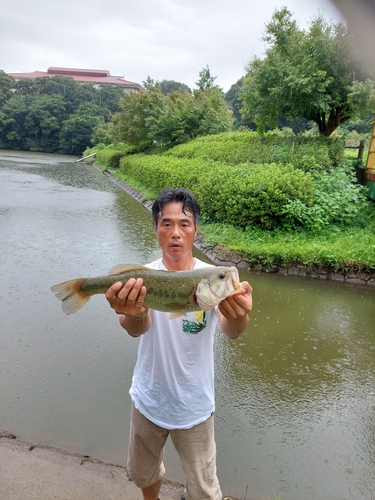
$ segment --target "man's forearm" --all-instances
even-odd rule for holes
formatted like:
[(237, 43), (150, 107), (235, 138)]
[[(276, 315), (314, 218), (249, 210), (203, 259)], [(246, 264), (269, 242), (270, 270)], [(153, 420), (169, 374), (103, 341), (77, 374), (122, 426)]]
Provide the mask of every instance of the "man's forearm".
[(151, 326), (151, 317), (148, 311), (143, 315), (136, 317), (124, 315), (121, 315), (119, 319), (120, 325), (127, 331), (130, 336), (134, 337), (138, 337), (147, 332)]
[(241, 317), (230, 319), (226, 318), (222, 315), (220, 315), (220, 327), (223, 334), (227, 337), (232, 339), (236, 339), (241, 335), (248, 325), (249, 321), (249, 316), (247, 315)]

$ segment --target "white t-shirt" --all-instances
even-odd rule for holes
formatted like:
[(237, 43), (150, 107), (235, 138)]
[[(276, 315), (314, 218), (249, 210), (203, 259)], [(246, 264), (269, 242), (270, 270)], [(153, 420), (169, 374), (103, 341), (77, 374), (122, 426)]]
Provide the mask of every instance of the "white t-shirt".
[[(138, 356), (129, 393), (135, 406), (143, 415), (156, 424), (169, 430), (190, 428), (204, 421), (212, 415), (215, 410), (214, 391), (214, 365), (213, 346), (215, 329), (218, 319), (215, 307), (207, 311), (191, 312), (174, 319), (169, 319), (169, 314), (150, 309), (152, 324), (151, 329), (139, 338)], [(166, 270), (161, 258), (160, 259), (146, 266), (153, 269)], [(213, 266), (196, 259), (194, 269)]]

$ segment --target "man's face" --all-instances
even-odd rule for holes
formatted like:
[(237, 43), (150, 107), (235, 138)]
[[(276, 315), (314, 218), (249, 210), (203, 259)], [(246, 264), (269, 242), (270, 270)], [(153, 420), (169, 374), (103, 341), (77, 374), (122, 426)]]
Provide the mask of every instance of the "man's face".
[(156, 235), (164, 256), (167, 256), (172, 259), (177, 260), (191, 253), (196, 233), (196, 228), (192, 214), (188, 212), (184, 213), (182, 210), (182, 203), (178, 202), (170, 202), (165, 205), (163, 211), (159, 216), (157, 226), (154, 227)]

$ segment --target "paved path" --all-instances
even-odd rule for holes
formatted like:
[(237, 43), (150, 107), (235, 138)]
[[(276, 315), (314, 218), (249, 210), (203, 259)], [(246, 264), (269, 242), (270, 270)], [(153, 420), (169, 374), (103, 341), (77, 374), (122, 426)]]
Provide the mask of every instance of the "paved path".
[[(142, 496), (139, 489), (130, 481), (124, 467), (107, 464), (56, 448), (35, 446), (15, 439), (0, 437), (0, 500), (30, 500), (34, 499), (43, 500), (141, 500)], [(174, 483), (164, 482), (160, 494), (160, 500), (179, 500), (184, 487)]]

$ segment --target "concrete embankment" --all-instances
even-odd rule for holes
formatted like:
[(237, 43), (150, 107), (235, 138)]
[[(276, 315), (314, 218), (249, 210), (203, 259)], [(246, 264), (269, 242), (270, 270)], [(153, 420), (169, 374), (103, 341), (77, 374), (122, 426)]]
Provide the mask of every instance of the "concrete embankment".
[[(302, 278), (310, 278), (318, 280), (330, 280), (338, 282), (343, 282), (354, 285), (371, 286), (375, 286), (375, 273), (353, 272), (349, 271), (340, 273), (327, 269), (321, 268), (317, 268), (310, 270), (303, 266), (296, 265), (288, 267), (271, 267), (259, 265), (257, 266), (250, 266), (243, 255), (233, 251), (217, 245), (213, 248), (205, 244), (204, 235), (198, 234), (195, 242), (195, 246), (209, 257), (215, 265), (234, 265), (240, 269), (250, 269), (254, 271), (273, 273), (289, 276), (298, 276)], [(111, 181), (115, 183), (133, 197), (142, 203), (146, 208), (151, 209), (152, 201), (142, 201), (142, 194), (114, 176), (107, 169), (103, 172)]]
[[(140, 491), (129, 478), (125, 467), (107, 464), (89, 457), (56, 448), (37, 445), (15, 439), (14, 435), (0, 429), (0, 500), (28, 500), (32, 499), (49, 500), (141, 500), (142, 496)], [(164, 500), (180, 500), (184, 489), (183, 485), (165, 481), (161, 487), (160, 498)]]

